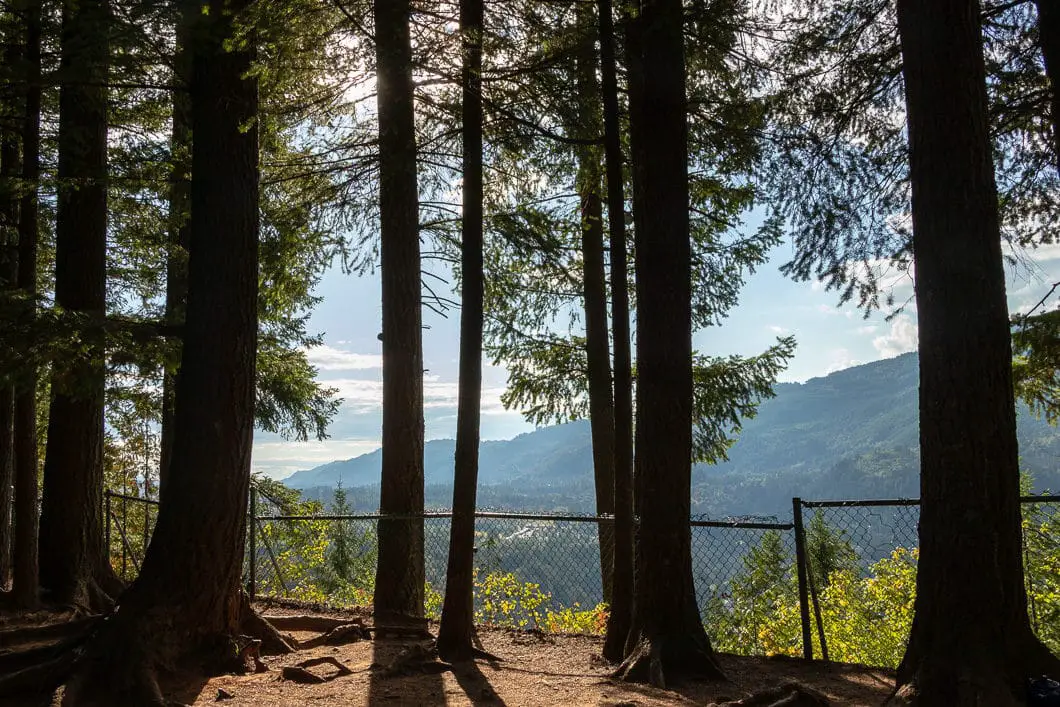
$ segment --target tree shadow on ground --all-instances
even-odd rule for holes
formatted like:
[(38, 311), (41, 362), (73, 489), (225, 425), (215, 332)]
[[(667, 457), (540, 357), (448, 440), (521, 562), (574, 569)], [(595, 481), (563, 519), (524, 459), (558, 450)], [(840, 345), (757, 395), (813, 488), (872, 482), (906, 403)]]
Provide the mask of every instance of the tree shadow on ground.
[[(467, 661), (453, 665), (453, 675), (471, 703), (503, 707), (507, 704), (496, 692), (487, 677), (483, 674), (475, 661)], [(501, 669), (496, 663), (490, 662), (491, 667), (495, 670)]]
[[(209, 681), (209, 677), (183, 672), (182, 673), (168, 674), (160, 676), (159, 683), (165, 697), (170, 704), (191, 705), (201, 696)], [(210, 700), (214, 700), (215, 695), (206, 695)]]
[(367, 704), (371, 706), (378, 705), (414, 704), (421, 705), (446, 705), (444, 682), (441, 673), (418, 670), (411, 666), (408, 674), (394, 674), (388, 669), (397, 661), (404, 651), (424, 643), (420, 641), (412, 641), (397, 639), (377, 638), (373, 640), (372, 653), (372, 666), (370, 673)]

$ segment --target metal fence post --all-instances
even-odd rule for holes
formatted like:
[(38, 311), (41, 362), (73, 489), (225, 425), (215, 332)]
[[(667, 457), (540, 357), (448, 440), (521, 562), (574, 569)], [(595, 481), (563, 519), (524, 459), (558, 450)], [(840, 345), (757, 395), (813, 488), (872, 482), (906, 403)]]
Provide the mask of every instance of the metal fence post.
[(250, 600), (254, 601), (256, 597), (256, 559), (257, 551), (256, 546), (257, 524), (257, 489), (252, 487), (250, 491), (249, 512), (249, 545), (248, 572), (249, 576), (248, 583), (248, 592)]
[(805, 540), (802, 513), (802, 499), (795, 496), (792, 500), (796, 551), (796, 561), (798, 581), (800, 613), (802, 630), (803, 654), (805, 659), (812, 660), (813, 656), (812, 634), (808, 593), (808, 585)]

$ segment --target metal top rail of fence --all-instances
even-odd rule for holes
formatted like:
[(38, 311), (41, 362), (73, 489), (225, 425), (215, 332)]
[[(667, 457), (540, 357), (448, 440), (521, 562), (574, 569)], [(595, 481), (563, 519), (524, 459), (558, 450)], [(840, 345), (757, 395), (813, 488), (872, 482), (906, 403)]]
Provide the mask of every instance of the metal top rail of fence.
[[(918, 541), (919, 499), (815, 500), (793, 498), (791, 521), (759, 517), (689, 520), (697, 601), (716, 647), (729, 652), (798, 655), (892, 667), (901, 658), (911, 618)], [(604, 596), (603, 573), (614, 524), (613, 516), (494, 511), (476, 511), (477, 621), (549, 630), (599, 630)], [(245, 574), (247, 589), (257, 596), (279, 595), (331, 603), (368, 603), (373, 593), (377, 527), (387, 521), (422, 521), (429, 614), (440, 607), (448, 555), (450, 511), (433, 511), (409, 516), (374, 513), (288, 514), (255, 493), (251, 495)], [(1060, 650), (1060, 580), (1054, 568), (1060, 565), (1060, 495), (1023, 496), (1025, 563), (1030, 612), (1036, 631), (1055, 650)], [(106, 538), (116, 570), (126, 577), (137, 571), (158, 513), (156, 500), (108, 491), (106, 495)], [(350, 549), (349, 578), (338, 581), (326, 564), (340, 533)], [(497, 613), (496, 606), (515, 606), (507, 616)]]

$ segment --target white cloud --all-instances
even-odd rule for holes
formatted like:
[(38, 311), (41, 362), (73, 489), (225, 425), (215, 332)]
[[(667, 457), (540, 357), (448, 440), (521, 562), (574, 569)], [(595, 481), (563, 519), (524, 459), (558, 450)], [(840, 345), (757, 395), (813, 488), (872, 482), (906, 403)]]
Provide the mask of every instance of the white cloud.
[(854, 357), (849, 349), (845, 348), (838, 348), (830, 351), (829, 356), (828, 365), (824, 373), (826, 375), (859, 365), (863, 362)]
[(301, 442), (292, 442), (284, 441), (255, 443), (253, 447), (252, 468), (273, 478), (283, 478), (298, 470), (309, 469), (334, 460), (351, 458), (373, 451), (379, 447), (379, 440), (355, 439), (353, 440), (332, 440)]
[(904, 315), (900, 315), (891, 322), (889, 333), (878, 336), (873, 340), (873, 345), (880, 355), (887, 358), (916, 350), (918, 341), (917, 327), (910, 317)]
[[(368, 413), (382, 410), (382, 380), (370, 380), (350, 378), (324, 380), (327, 385), (337, 389), (339, 397), (343, 399), (343, 407), (345, 411), (357, 413)], [(459, 385), (456, 381), (440, 381), (437, 376), (426, 376), (424, 382), (424, 409), (456, 408), (458, 403)], [(481, 396), (482, 415), (504, 411), (500, 399), (505, 389), (503, 386), (483, 386)]]
[(776, 325), (770, 325), (768, 328), (771, 332), (780, 336), (786, 335), (792, 331), (789, 328)]
[(857, 333), (861, 335), (866, 335), (876, 333), (878, 326), (874, 324), (868, 325), (862, 326), (857, 329)]
[(382, 369), (382, 356), (378, 354), (361, 354), (346, 351), (326, 345), (322, 345), (307, 350), (306, 354), (310, 363), (321, 371), (342, 371)]

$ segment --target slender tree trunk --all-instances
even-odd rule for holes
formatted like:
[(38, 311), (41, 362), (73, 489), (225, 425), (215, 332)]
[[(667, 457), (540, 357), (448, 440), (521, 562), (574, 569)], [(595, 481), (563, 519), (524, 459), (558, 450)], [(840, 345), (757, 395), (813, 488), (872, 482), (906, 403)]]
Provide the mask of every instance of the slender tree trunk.
[[(169, 201), (166, 277), (165, 319), (167, 324), (179, 326), (184, 322), (188, 291), (188, 252), (190, 235), (189, 210), (191, 175), (191, 116), (190, 95), (184, 91), (177, 90), (172, 93), (171, 178)], [(163, 379), (161, 433), (160, 444), (159, 499), (165, 498), (173, 449), (176, 379), (179, 366), (179, 354), (167, 362)], [(187, 86), (191, 75), (188, 29), (194, 18), (182, 14), (177, 19), (175, 69), (178, 85)], [(179, 338), (171, 341), (171, 351), (177, 355), (181, 347)]]
[[(601, 170), (602, 155), (598, 147), (585, 145), (577, 149), (578, 166), (577, 189), (580, 199), (583, 267), (583, 289), (588, 375), (589, 402), (597, 515), (612, 515), (614, 511), (614, 413), (608, 333), (607, 293), (604, 258)], [(595, 23), (592, 5), (582, 3), (578, 11), (578, 28), (584, 34), (577, 58), (578, 130), (584, 139), (598, 140), (602, 131), (600, 117), (601, 88), (597, 78), (598, 60), (593, 40)], [(603, 595), (606, 602), (611, 602), (614, 547), (612, 527), (602, 523), (599, 527), (599, 541)]]
[(484, 285), (483, 276), (483, 129), (481, 82), (482, 60), (483, 0), (462, 0), (460, 6), (460, 22), (464, 51), (462, 82), (462, 101), (463, 151), (460, 370), (452, 520), (444, 604), (437, 643), (439, 654), (446, 661), (470, 660), (473, 656), (473, 593), (474, 535), (480, 425)]
[[(17, 179), (19, 175), (19, 95), (14, 81), (2, 89), (2, 113), (0, 127), (0, 250), (0, 291), (14, 291), (17, 287), (18, 263), (17, 226), (18, 212)], [(11, 522), (13, 497), (12, 490), (14, 471), (14, 387), (3, 384), (0, 388), (0, 589), (6, 588), (11, 572), (12, 551)], [(11, 20), (5, 33), (6, 46), (3, 53), (3, 63), (7, 74), (15, 71), (19, 63), (21, 41), (15, 37), (15, 23)]]
[[(12, 593), (17, 606), (30, 609), (38, 603), (38, 520), (39, 516), (37, 410), (37, 375), (35, 369), (21, 384), (16, 393), (14, 408), (15, 503)], [(22, 140), (22, 191), (20, 197), (18, 230), (19, 236), (19, 262), (18, 285), (35, 313), (34, 300), (37, 294), (37, 269), (38, 207), (41, 95), (41, 0), (24, 0), (20, 8), (25, 24), (25, 45), (23, 50), (26, 82)]]
[(611, 298), (614, 370), (614, 545), (611, 602), (603, 655), (614, 663), (622, 659), (631, 624), (633, 599), (633, 433), (632, 386), (624, 180), (620, 130), (614, 28), (611, 0), (598, 0), (597, 6), (599, 26), (606, 168), (611, 278)]
[(675, 677), (721, 677), (697, 608), (692, 574), (689, 494), (692, 458), (691, 259), (688, 216), (687, 131), (681, 0), (641, 0), (631, 25), (629, 79), (630, 120), (637, 269), (636, 289), (638, 313), (637, 342), (638, 373), (635, 475), (637, 489), (645, 489), (638, 500), (640, 522), (636, 539), (635, 593), (632, 626), (620, 675), (627, 680), (648, 681), (660, 688)]
[(0, 391), (0, 591), (5, 591), (11, 578), (13, 542), (12, 533), (13, 529), (12, 520), (14, 465), (14, 397), (12, 387), (2, 387)]
[(191, 113), (193, 132), (189, 280), (189, 290), (182, 360), (178, 380), (175, 436), (167, 502), (160, 507), (156, 528), (139, 576), (122, 598), (121, 609), (90, 647), (84, 668), (67, 690), (69, 705), (96, 704), (161, 705), (154, 671), (181, 656), (200, 651), (231, 654), (231, 636), (237, 632), (241, 614), (240, 589), (254, 415), (258, 277), (258, 182), (257, 79), (246, 77), (254, 55), (253, 44), (227, 52), (224, 46), (234, 22), (228, 11), (238, 17), (247, 3), (211, 0), (208, 14), (198, 15), (192, 50)]
[(383, 400), (381, 514), (405, 516), (379, 522), (379, 545), (374, 603), (376, 613), (422, 617), (425, 592), (423, 519), (409, 518), (423, 513), (424, 491), (423, 451), (424, 439), (419, 225), (409, 0), (375, 0), (380, 168), (380, 225), (382, 296)]
[[(67, 0), (63, 5), (60, 70), (61, 74), (56, 242), (56, 304), (65, 311), (99, 318), (105, 315), (107, 204), (107, 95), (109, 6), (107, 0)], [(83, 350), (54, 365), (40, 524), (40, 582), (55, 601), (101, 609), (109, 605), (116, 588), (105, 560), (102, 529), (104, 365), (105, 353), (101, 333), (85, 334)]]
[(1039, 41), (1050, 89), (1050, 111), (1055, 157), (1058, 170), (1060, 170), (1060, 5), (1054, 0), (1035, 0), (1038, 13), (1038, 25)]
[(979, 4), (975, 0), (897, 1), (909, 130), (915, 281), (919, 327), (921, 487), (920, 539), (915, 616), (906, 655), (899, 669), (896, 701), (927, 705), (1022, 705), (1027, 677), (1059, 673), (1060, 664), (1033, 636), (1028, 618), (1022, 566), (1018, 451), (1011, 370), (1011, 349), (996, 192), (989, 134)]

